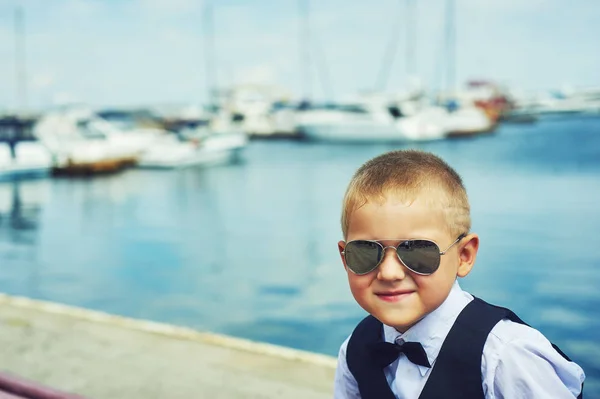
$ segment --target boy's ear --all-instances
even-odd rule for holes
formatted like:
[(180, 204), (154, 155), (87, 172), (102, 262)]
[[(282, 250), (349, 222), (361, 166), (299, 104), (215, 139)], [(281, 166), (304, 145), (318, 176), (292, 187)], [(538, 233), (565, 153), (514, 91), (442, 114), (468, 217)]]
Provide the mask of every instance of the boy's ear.
[(346, 245), (345, 241), (339, 241), (338, 244), (338, 250), (340, 254), (341, 259), (344, 266), (344, 268), (346, 268), (345, 259), (343, 254), (342, 253), (344, 250)]
[(473, 267), (475, 262), (479, 246), (479, 238), (477, 234), (470, 234), (461, 240), (458, 251), (459, 259), (459, 264), (457, 272), (457, 277), (464, 277), (469, 274)]

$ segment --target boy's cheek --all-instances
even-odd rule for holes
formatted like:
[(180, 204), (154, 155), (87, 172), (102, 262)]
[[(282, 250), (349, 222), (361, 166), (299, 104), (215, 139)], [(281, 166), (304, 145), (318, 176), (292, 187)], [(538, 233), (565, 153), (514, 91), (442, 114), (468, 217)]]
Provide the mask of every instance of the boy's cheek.
[(370, 288), (372, 277), (369, 275), (357, 275), (346, 269), (346, 271), (348, 274), (348, 279), (350, 287), (353, 293), (359, 294)]
[(362, 300), (365, 296), (366, 291), (366, 287), (363, 285), (359, 284), (356, 282), (350, 281), (350, 290), (353, 296), (358, 303), (362, 306)]

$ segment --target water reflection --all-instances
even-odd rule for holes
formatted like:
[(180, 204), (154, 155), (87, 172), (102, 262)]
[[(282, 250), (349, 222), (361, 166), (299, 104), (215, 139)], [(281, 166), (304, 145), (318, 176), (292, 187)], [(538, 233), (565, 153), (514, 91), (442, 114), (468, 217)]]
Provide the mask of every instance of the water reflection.
[(24, 182), (17, 181), (0, 186), (0, 227), (3, 227), (2, 231), (7, 233), (11, 243), (18, 244), (26, 244), (31, 245), (35, 243), (35, 234), (31, 234), (36, 231), (39, 223), (39, 216), (41, 209), (41, 200), (37, 191), (39, 183), (33, 182)]
[(30, 180), (28, 181), (17, 181), (0, 183), (0, 244), (1, 248), (0, 255), (4, 267), (0, 268), (0, 282), (4, 291), (25, 294), (39, 295), (39, 270), (40, 266), (38, 256), (39, 227), (41, 222), (42, 204), (47, 193), (47, 180)]

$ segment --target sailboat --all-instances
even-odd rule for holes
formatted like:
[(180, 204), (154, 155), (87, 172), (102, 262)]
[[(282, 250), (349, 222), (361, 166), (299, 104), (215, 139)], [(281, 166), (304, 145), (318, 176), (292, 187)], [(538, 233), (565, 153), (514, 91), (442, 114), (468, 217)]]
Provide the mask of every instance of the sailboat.
[(27, 101), (27, 90), (25, 56), (25, 18), (24, 11), (21, 5), (17, 5), (15, 9), (15, 65), (17, 89), (16, 97), (17, 108), (21, 110), (13, 115), (0, 116), (0, 180), (11, 180), (35, 177), (41, 177), (49, 174), (52, 164), (51, 155), (44, 146), (28, 134), (35, 118), (31, 115), (26, 115)]
[(447, 115), (445, 123), (448, 137), (458, 137), (469, 136), (493, 131), (497, 124), (497, 117), (492, 117), (471, 93), (457, 90), (455, 79), (456, 55), (455, 49), (456, 47), (455, 0), (446, 0), (445, 25), (445, 59), (447, 67), (446, 74), (446, 82), (447, 92), (438, 94), (438, 101), (447, 109)]
[(211, 1), (207, 1), (204, 6), (205, 48), (205, 67), (207, 90), (207, 100), (210, 111), (207, 120), (193, 126), (184, 126), (173, 134), (163, 135), (141, 154), (137, 163), (138, 167), (147, 168), (174, 169), (196, 166), (204, 166), (227, 163), (238, 160), (248, 143), (248, 134), (241, 129), (232, 125), (230, 115), (220, 108), (215, 98), (217, 84), (215, 62), (213, 5)]
[[(349, 142), (405, 142), (438, 140), (444, 138), (447, 132), (445, 121), (446, 112), (442, 107), (432, 106), (423, 101), (422, 92), (417, 88), (402, 99), (393, 99), (383, 95), (374, 95), (364, 96), (353, 103), (339, 105), (322, 109), (310, 109), (300, 114), (298, 123), (300, 131), (307, 139), (320, 141)], [(407, 23), (408, 32), (407, 37), (407, 70), (408, 74), (414, 73), (413, 66), (414, 61), (413, 24)], [(386, 51), (382, 65), (382, 72), (388, 72), (392, 64), (396, 40), (394, 35)], [(414, 9), (415, 3), (411, 0), (407, 0), (407, 7), (410, 11), (407, 20), (411, 22), (414, 18), (410, 15)], [(381, 73), (383, 83), (378, 85), (379, 90), (384, 89), (386, 73)]]

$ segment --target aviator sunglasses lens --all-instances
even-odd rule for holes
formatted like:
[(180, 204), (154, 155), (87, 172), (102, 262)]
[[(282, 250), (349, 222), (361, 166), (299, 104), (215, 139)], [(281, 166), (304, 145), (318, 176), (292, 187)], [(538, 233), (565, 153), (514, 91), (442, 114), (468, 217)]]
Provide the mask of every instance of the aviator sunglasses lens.
[(434, 273), (438, 269), (440, 262), (440, 249), (434, 242), (426, 240), (411, 240), (400, 243), (397, 249), (398, 256), (409, 269), (417, 273), (426, 275)]
[(383, 248), (376, 242), (357, 240), (359, 241), (352, 241), (347, 244), (344, 250), (344, 254), (347, 267), (356, 274), (366, 274), (373, 270), (377, 267), (382, 256), (382, 252)]

